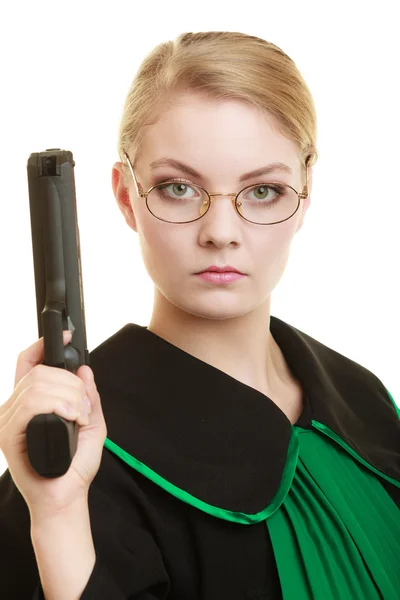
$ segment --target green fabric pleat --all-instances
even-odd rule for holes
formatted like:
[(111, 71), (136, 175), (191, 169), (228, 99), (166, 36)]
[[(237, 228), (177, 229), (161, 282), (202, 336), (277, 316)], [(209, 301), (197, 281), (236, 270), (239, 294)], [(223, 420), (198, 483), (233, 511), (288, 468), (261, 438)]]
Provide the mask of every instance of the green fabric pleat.
[(326, 437), (314, 430), (299, 429), (299, 453), (296, 471), (291, 487), (284, 501), (276, 512), (266, 520), (274, 552), (284, 600), (400, 600), (400, 510), (380, 483), (379, 478), (352, 458), (348, 453)]

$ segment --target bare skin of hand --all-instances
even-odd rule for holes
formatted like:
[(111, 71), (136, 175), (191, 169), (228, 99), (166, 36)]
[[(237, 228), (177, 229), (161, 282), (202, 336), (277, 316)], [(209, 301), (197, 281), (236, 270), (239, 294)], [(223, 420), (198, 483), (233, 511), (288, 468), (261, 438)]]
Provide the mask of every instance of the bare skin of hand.
[[(9, 399), (0, 406), (0, 448), (4, 454), (11, 475), (15, 484), (24, 498), (32, 515), (56, 516), (87, 497), (89, 487), (100, 466), (104, 442), (107, 435), (107, 429), (102, 410), (100, 397), (96, 386), (91, 368), (85, 364), (74, 374), (64, 369), (42, 365), (44, 358), (44, 341), (43, 337), (19, 354), (17, 362), (14, 389)], [(54, 413), (66, 419), (77, 421), (79, 429), (77, 450), (69, 469), (63, 476), (56, 478), (46, 478), (41, 476), (32, 468), (27, 454), (26, 433), (27, 425), (34, 416), (43, 413)], [(89, 398), (91, 411), (90, 415), (83, 402), (85, 395)], [(64, 331), (64, 345), (70, 341), (71, 334)]]

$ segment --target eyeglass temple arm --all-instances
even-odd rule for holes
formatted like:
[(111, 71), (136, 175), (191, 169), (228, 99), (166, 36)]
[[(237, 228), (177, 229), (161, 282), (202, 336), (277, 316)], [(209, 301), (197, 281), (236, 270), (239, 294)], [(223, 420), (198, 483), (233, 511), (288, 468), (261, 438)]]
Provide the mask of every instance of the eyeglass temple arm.
[(139, 186), (135, 175), (129, 158), (126, 152), (124, 152), (129, 168), (133, 178), (136, 189), (137, 195), (141, 197), (145, 197), (146, 195), (145, 193), (140, 191), (138, 186)]

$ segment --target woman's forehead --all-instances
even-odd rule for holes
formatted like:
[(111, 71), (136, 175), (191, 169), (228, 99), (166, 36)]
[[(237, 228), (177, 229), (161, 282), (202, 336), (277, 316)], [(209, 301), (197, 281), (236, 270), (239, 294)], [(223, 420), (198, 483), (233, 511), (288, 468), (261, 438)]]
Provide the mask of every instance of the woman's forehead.
[[(148, 171), (154, 171), (156, 167), (151, 165), (166, 157), (172, 158), (191, 166), (196, 172), (205, 174), (214, 170), (216, 163), (221, 171), (235, 173), (239, 175), (270, 163), (280, 162), (286, 164), (294, 172), (299, 170), (299, 162), (298, 149), (295, 143), (279, 133), (266, 116), (259, 116), (254, 120), (244, 120), (234, 111), (228, 114), (214, 109), (205, 111), (198, 107), (178, 106), (168, 111), (155, 123), (146, 127), (141, 146), (141, 166)], [(164, 161), (163, 167), (171, 166)]]

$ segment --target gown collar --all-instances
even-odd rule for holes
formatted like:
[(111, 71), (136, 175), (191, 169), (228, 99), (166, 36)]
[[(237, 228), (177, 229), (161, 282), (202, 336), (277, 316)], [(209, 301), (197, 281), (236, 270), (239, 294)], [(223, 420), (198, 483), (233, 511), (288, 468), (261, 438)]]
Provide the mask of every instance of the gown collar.
[(297, 428), (313, 428), (320, 424), (334, 433), (371, 466), (400, 482), (400, 424), (385, 386), (373, 373), (277, 317), (270, 316), (270, 332), (281, 350), (293, 375), (300, 381), (304, 392), (304, 410), (299, 420), (293, 425), (282, 411), (269, 397), (209, 364), (191, 355), (138, 324), (129, 323), (90, 352), (90, 364), (100, 396), (107, 429), (106, 449), (115, 444), (142, 472), (154, 474), (153, 481), (166, 482), (202, 503), (228, 511), (250, 514), (258, 513), (270, 504), (279, 489)]

